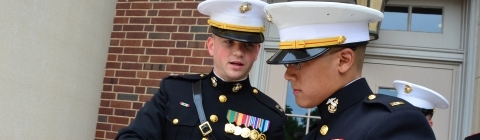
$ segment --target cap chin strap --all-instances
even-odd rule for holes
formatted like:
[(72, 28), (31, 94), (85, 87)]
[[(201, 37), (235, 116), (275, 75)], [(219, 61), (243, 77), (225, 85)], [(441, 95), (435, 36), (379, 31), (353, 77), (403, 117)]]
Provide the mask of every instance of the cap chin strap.
[(431, 114), (433, 118), (434, 109), (426, 109), (417, 107), (417, 109), (419, 109), (422, 113), (423, 114), (426, 116)]
[(245, 26), (237, 25), (226, 23), (216, 21), (209, 19), (208, 22), (209, 25), (219, 28), (224, 29), (237, 31), (250, 32), (259, 33), (263, 33), (265, 31), (265, 27), (257, 27)]
[(326, 47), (334, 45), (339, 45), (344, 43), (346, 39), (346, 37), (344, 36), (339, 36), (337, 37), (333, 37), (316, 39), (304, 40), (300, 40), (281, 42), (279, 44), (279, 49), (302, 49), (309, 48)]

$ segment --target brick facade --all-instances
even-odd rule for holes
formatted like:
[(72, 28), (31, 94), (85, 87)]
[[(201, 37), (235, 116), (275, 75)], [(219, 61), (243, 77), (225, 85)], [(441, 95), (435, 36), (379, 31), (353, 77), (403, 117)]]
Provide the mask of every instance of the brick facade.
[(187, 73), (206, 73), (210, 71), (212, 67), (213, 61), (205, 47), (205, 41), (209, 35), (208, 31), (210, 30), (207, 24), (208, 17), (201, 14), (196, 10), (199, 0), (118, 0), (108, 55), (99, 111), (98, 120), (95, 136), (96, 139), (113, 139), (116, 135), (119, 129), (124, 127), (133, 120), (137, 112), (152, 96), (158, 89), (159, 84), (162, 78), (172, 73), (182, 74)]

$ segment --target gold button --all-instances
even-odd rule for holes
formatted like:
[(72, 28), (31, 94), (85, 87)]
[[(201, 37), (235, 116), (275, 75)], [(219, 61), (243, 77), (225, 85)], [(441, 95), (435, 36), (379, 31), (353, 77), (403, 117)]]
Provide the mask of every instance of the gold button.
[(328, 126), (327, 125), (323, 125), (320, 130), (320, 132), (322, 135), (326, 135), (328, 131)]
[(178, 124), (178, 120), (179, 121), (176, 117), (173, 121), (173, 125), (174, 123), (175, 125)]
[(253, 89), (253, 93), (258, 94), (258, 90), (257, 89)]
[(218, 117), (215, 115), (211, 115), (210, 118), (211, 122), (213, 122), (214, 123), (218, 121)]
[(227, 101), (227, 97), (224, 95), (220, 95), (219, 97), (219, 101), (222, 103), (226, 102)]
[(208, 138), (204, 137), (203, 136), (202, 140), (208, 140)]
[(204, 77), (205, 75), (204, 74), (200, 74), (200, 77)]
[(368, 98), (370, 100), (372, 100), (376, 98), (376, 96), (372, 94), (373, 95), (369, 95)]

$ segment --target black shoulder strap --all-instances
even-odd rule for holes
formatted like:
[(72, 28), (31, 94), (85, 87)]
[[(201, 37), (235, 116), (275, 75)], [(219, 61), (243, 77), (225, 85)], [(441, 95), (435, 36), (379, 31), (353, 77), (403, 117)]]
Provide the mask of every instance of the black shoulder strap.
[(206, 119), (203, 107), (202, 101), (201, 82), (203, 80), (199, 80), (193, 84), (193, 95), (194, 101), (197, 111), (200, 121), (200, 123), (199, 128), (204, 137), (205, 136), (209, 135), (208, 136), (210, 140), (216, 140), (212, 133), (211, 135), (212, 129), (209, 123)]

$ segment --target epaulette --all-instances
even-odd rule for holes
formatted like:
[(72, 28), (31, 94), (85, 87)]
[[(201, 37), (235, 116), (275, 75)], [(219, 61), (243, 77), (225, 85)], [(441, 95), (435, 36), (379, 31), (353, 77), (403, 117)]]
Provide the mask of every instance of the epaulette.
[(265, 94), (256, 88), (254, 87), (252, 87), (252, 92), (257, 99), (262, 103), (274, 110), (281, 115), (285, 115), (284, 110), (277, 102), (270, 97)]
[(389, 109), (390, 112), (392, 112), (396, 110), (405, 109), (411, 109), (413, 106), (409, 103), (406, 101), (402, 99), (387, 95), (379, 94), (369, 94), (364, 100), (365, 103), (370, 104), (380, 104), (384, 106)]
[(189, 80), (193, 81), (202, 79), (207, 76), (205, 75), (207, 74), (186, 74), (182, 75), (176, 74), (171, 74), (167, 77), (163, 79), (180, 79)]

